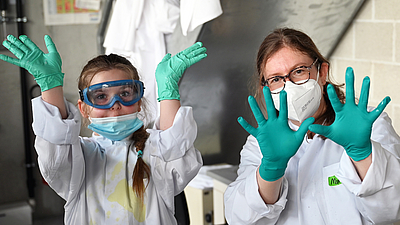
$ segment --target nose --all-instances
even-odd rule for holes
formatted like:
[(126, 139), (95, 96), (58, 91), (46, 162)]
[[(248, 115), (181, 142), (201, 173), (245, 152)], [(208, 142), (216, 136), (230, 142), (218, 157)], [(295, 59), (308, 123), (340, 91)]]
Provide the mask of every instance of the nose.
[(113, 110), (117, 110), (121, 109), (121, 103), (118, 101), (116, 101), (112, 107), (109, 109)]

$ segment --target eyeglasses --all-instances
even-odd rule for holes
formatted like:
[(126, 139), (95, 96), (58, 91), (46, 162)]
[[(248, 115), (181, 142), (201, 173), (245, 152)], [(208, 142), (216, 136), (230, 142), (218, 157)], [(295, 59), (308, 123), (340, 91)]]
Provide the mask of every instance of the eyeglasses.
[(119, 80), (117, 81), (113, 81), (96, 84), (88, 87), (83, 90), (79, 90), (80, 98), (82, 101), (91, 106), (96, 108), (105, 109), (111, 108), (118, 100), (122, 105), (129, 106), (134, 104), (139, 101), (142, 97), (144, 93), (144, 88), (142, 82), (137, 80)]
[(309, 66), (301, 66), (294, 69), (284, 76), (277, 76), (271, 77), (266, 80), (265, 81), (263, 76), (261, 83), (262, 86), (267, 86), (269, 87), (272, 94), (277, 94), (284, 90), (286, 82), (286, 78), (290, 78), (288, 79), (293, 83), (297, 85), (301, 85), (308, 82), (310, 78), (310, 71), (311, 69), (315, 64), (318, 60), (318, 58)]

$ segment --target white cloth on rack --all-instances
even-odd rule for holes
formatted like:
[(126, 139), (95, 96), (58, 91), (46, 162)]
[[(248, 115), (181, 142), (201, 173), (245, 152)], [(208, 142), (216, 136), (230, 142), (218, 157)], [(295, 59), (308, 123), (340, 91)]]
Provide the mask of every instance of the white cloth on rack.
[(159, 105), (157, 101), (157, 87), (155, 77), (155, 71), (158, 64), (166, 54), (165, 35), (172, 34), (180, 18), (180, 22), (184, 22), (185, 26), (181, 32), (186, 36), (188, 32), (192, 31), (200, 25), (220, 15), (222, 11), (219, 0), (193, 0), (174, 0), (118, 0), (115, 4), (103, 46), (106, 48), (106, 54), (114, 53), (126, 57), (137, 68), (142, 81), (144, 82), (145, 88), (144, 96), (148, 104), (148, 109), (154, 119), (159, 113)]
[(182, 33), (186, 36), (188, 32), (193, 31), (197, 27), (209, 21), (214, 19), (222, 14), (222, 9), (220, 4), (220, 0), (181, 0), (180, 15), (180, 20), (182, 28)]

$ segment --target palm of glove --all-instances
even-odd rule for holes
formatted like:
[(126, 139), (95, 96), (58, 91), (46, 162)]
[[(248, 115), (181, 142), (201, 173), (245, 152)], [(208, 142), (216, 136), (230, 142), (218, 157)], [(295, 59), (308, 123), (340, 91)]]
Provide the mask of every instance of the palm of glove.
[(371, 136), (372, 126), (374, 122), (382, 112), (386, 106), (390, 101), (390, 97), (386, 97), (375, 110), (368, 112), (367, 108), (369, 91), (370, 79), (366, 76), (363, 81), (359, 104), (356, 106), (354, 94), (354, 76), (353, 69), (349, 67), (346, 72), (346, 103), (342, 104), (338, 98), (333, 87), (330, 84), (327, 89), (328, 95), (336, 115), (334, 123), (329, 126), (316, 125), (312, 125), (309, 127), (310, 131), (321, 134), (342, 146), (343, 146), (349, 156), (355, 161), (359, 161), (369, 156), (372, 150), (370, 138)]
[(264, 87), (263, 91), (265, 98), (268, 115), (269, 118), (266, 121), (254, 97), (250, 96), (249, 101), (250, 106), (258, 124), (257, 128), (253, 127), (245, 121), (242, 117), (238, 118), (238, 121), (244, 129), (256, 138), (259, 144), (263, 156), (259, 171), (260, 175), (264, 180), (273, 181), (278, 179), (283, 176), (289, 159), (295, 155), (304, 138), (308, 126), (313, 123), (314, 118), (310, 118), (304, 121), (298, 130), (299, 131), (294, 131), (288, 126), (287, 105), (287, 95), (285, 91), (281, 91), (280, 96), (281, 103), (279, 117), (277, 117), (275, 108), (273, 105), (271, 94), (268, 87)]
[(207, 48), (202, 47), (202, 43), (198, 42), (172, 57), (169, 53), (165, 55), (161, 62), (157, 65), (156, 74), (155, 73), (158, 89), (159, 101), (169, 99), (180, 99), (178, 84), (179, 81), (186, 69), (192, 65), (198, 62), (207, 56), (205, 53)]

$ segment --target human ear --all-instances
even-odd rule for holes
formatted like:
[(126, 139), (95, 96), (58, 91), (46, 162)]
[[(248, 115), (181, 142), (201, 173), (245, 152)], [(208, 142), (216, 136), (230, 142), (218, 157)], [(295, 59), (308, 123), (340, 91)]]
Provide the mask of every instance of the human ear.
[(89, 115), (86, 109), (87, 109), (87, 106), (82, 100), (78, 99), (78, 107), (82, 116), (82, 117), (87, 118), (89, 117)]
[(326, 83), (326, 81), (328, 74), (329, 68), (329, 64), (325, 62), (324, 62), (320, 65), (319, 72), (319, 76), (320, 76), (318, 80), (320, 80), (318, 81), (322, 83), (321, 84), (323, 87)]

